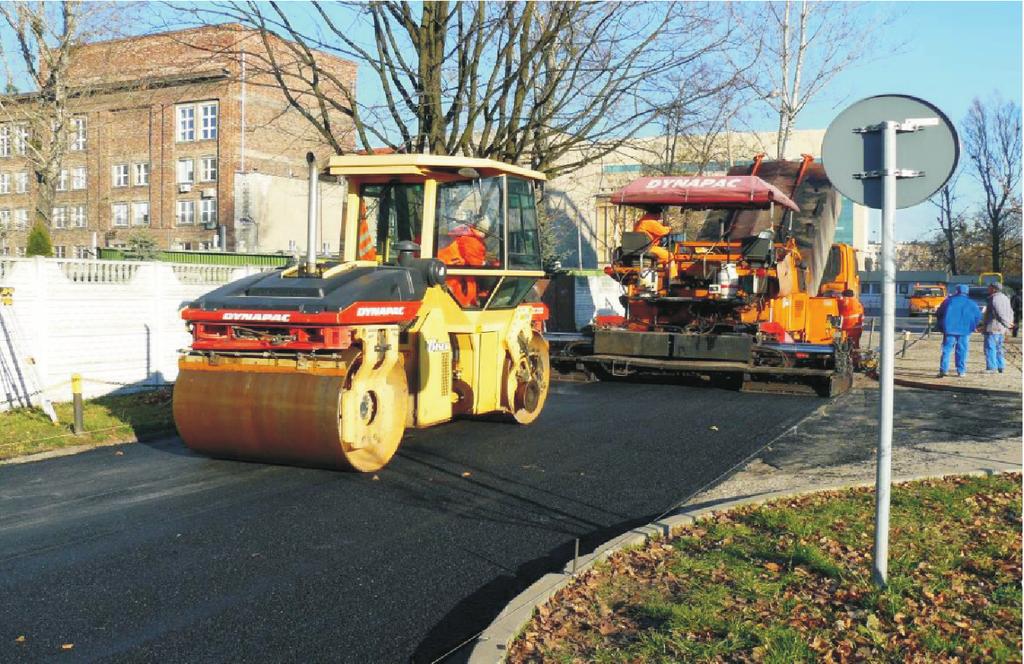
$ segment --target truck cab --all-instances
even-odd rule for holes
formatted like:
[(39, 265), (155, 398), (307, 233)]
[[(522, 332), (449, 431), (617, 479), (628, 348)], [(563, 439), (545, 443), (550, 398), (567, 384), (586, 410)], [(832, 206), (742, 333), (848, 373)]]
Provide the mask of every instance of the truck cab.
[(910, 317), (932, 315), (936, 313), (939, 307), (946, 298), (947, 294), (946, 288), (944, 284), (915, 284), (909, 300), (909, 313)]

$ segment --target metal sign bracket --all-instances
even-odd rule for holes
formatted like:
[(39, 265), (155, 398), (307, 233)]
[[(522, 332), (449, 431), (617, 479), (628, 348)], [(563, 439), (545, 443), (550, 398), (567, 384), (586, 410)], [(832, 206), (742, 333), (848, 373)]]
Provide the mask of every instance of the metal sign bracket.
[(892, 171), (885, 169), (866, 171), (851, 174), (853, 177), (859, 179), (882, 178), (891, 174), (898, 178), (913, 178), (925, 176), (926, 172), (921, 170), (905, 169), (895, 169)]

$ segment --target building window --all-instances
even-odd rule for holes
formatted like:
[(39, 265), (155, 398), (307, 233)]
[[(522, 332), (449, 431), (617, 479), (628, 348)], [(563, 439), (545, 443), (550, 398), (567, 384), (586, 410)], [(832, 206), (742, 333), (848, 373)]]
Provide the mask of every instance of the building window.
[(14, 216), (15, 228), (18, 230), (26, 230), (28, 226), (29, 213), (28, 209), (23, 208), (14, 210)]
[(194, 181), (194, 161), (191, 159), (179, 159), (177, 162), (177, 184), (192, 184)]
[(11, 220), (11, 211), (8, 209), (0, 209), (0, 228), (5, 230), (9, 228)]
[(137, 186), (148, 186), (149, 184), (150, 167), (149, 163), (136, 163), (134, 167), (135, 180), (134, 184)]
[(66, 228), (66, 217), (67, 211), (65, 207), (56, 207), (51, 209), (51, 224), (54, 229), (62, 229)]
[(127, 203), (114, 203), (112, 206), (112, 226), (119, 227), (124, 227), (128, 226), (128, 219), (129, 207)]
[(86, 118), (82, 117), (76, 117), (72, 119), (72, 128), (70, 148), (71, 151), (84, 151), (86, 148), (87, 132)]
[(71, 190), (82, 190), (86, 188), (87, 184), (86, 167), (76, 167), (71, 169)]
[(26, 154), (29, 137), (29, 128), (25, 125), (14, 125), (14, 153), (17, 155), (24, 155)]
[(145, 226), (149, 225), (149, 202), (134, 202), (132, 205), (132, 224), (135, 226)]
[(201, 160), (201, 180), (205, 182), (212, 182), (217, 180), (217, 157), (203, 157)]
[(69, 171), (66, 169), (61, 169), (59, 173), (58, 179), (56, 185), (56, 191), (67, 191), (68, 187), (69, 175)]
[(203, 225), (214, 226), (217, 224), (217, 199), (204, 199), (200, 201), (200, 220)]
[(71, 207), (71, 223), (74, 228), (84, 228), (87, 226), (86, 205), (76, 205)]
[(78, 245), (74, 247), (73, 254), (74, 258), (79, 259), (86, 259), (90, 257), (92, 252), (88, 246)]
[(6, 173), (0, 173), (0, 194), (10, 194), (10, 174)]
[(27, 253), (27, 248), (25, 247), (20, 247), (20, 246), (16, 248), (16, 255), (19, 257), (26, 257)]
[(66, 247), (62, 245), (57, 245), (53, 247), (54, 257), (59, 258), (66, 258)]
[(179, 200), (177, 203), (177, 225), (193, 225), (195, 222), (195, 201), (189, 200)]
[(215, 102), (200, 104), (201, 122), (201, 138), (204, 140), (213, 140), (217, 138), (218, 126), (218, 104)]
[(0, 125), (0, 158), (6, 158), (10, 157), (12, 153), (11, 147), (11, 133), (9, 125)]
[(195, 107), (191, 105), (182, 105), (177, 107), (177, 142), (195, 141)]
[(112, 185), (114, 187), (127, 187), (129, 184), (129, 169), (127, 164), (117, 164), (113, 166)]
[(28, 190), (29, 174), (26, 172), (20, 172), (15, 174), (15, 192), (18, 194), (25, 194)]

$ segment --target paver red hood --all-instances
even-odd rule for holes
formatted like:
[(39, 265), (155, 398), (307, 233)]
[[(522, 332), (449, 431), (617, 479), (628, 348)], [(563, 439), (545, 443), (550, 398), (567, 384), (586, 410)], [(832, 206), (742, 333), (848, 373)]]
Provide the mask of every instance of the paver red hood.
[(774, 203), (799, 212), (798, 206), (777, 188), (758, 177), (730, 175), (717, 177), (699, 176), (673, 176), (640, 178), (612, 194), (611, 203), (639, 206), (677, 206), (694, 209), (735, 208), (742, 209), (764, 209)]

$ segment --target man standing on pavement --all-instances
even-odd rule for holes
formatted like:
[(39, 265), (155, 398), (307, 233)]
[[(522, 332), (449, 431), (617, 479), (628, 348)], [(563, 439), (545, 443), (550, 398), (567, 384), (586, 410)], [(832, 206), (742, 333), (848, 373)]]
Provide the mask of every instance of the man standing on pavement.
[(997, 282), (989, 284), (989, 295), (984, 317), (984, 344), (986, 360), (986, 369), (987, 373), (1004, 372), (1005, 362), (1003, 345), (1005, 333), (1013, 327), (1014, 316), (1010, 300), (1002, 291), (1002, 284)]
[(937, 312), (938, 329), (943, 333), (942, 350), (938, 377), (945, 377), (948, 372), (950, 356), (955, 351), (955, 357), (957, 376), (962, 377), (966, 372), (970, 335), (977, 327), (981, 319), (981, 311), (968, 297), (969, 287), (963, 283), (955, 287), (954, 293), (941, 304)]

